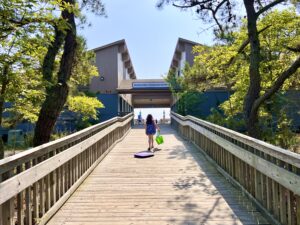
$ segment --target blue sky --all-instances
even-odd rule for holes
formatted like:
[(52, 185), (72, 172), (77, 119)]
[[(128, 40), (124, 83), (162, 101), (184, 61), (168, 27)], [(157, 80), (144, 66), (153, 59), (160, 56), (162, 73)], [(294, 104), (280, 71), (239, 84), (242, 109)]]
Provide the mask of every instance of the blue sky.
[(93, 26), (87, 27), (80, 31), (87, 40), (87, 44), (89, 49), (95, 48), (121, 39), (125, 39), (128, 47), (137, 78), (159, 78), (168, 71), (178, 37), (180, 37), (204, 44), (211, 44), (212, 36), (210, 31), (202, 32), (206, 26), (190, 11), (183, 12), (172, 6), (165, 6), (163, 10), (159, 10), (155, 7), (157, 0), (103, 0), (106, 7), (107, 18), (99, 17), (89, 14), (87, 19)]
[[(87, 44), (89, 49), (95, 48), (121, 39), (125, 39), (127, 44), (133, 65), (138, 79), (144, 78), (160, 78), (167, 73), (169, 68), (176, 44), (179, 37), (204, 44), (212, 44), (212, 36), (211, 31), (203, 31), (208, 25), (204, 24), (189, 10), (184, 12), (172, 6), (166, 6), (161, 11), (155, 7), (157, 0), (103, 0), (106, 7), (107, 18), (94, 16), (88, 13), (88, 20), (93, 26), (87, 27), (79, 31), (87, 40)], [(139, 109), (135, 109), (135, 116), (141, 111), (144, 118), (149, 112), (153, 114), (154, 118), (160, 119), (164, 110), (166, 111), (166, 116), (169, 117), (169, 109)]]

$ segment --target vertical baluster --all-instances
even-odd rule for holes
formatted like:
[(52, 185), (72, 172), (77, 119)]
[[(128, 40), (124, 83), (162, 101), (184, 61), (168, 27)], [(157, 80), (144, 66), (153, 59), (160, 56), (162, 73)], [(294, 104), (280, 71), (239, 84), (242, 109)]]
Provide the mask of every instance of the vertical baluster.
[[(10, 199), (1, 205), (0, 206), (0, 223), (3, 225), (13, 225), (15, 224), (14, 217), (15, 210), (14, 205), (14, 199), (16, 198), (11, 198), (13, 199)], [(11, 177), (13, 173), (11, 172), (13, 171), (9, 171), (5, 173), (0, 175), (0, 184), (2, 180), (5, 180)]]
[(56, 171), (56, 201), (60, 199), (61, 187), (61, 166), (57, 168)]
[[(44, 178), (45, 180), (45, 210), (46, 212), (50, 209), (51, 205), (50, 198), (51, 200), (50, 193), (51, 192), (50, 189), (51, 184), (50, 179), (50, 174), (49, 174)], [(49, 152), (45, 157), (45, 159), (48, 159), (50, 157)]]
[(273, 193), (272, 191), (273, 199), (273, 209), (275, 217), (278, 221), (279, 218), (279, 203), (278, 192), (279, 186), (278, 188), (278, 183), (273, 180), (272, 181), (272, 187)]
[(79, 173), (80, 171), (79, 175), (81, 176), (83, 172), (82, 173), (83, 169), (83, 151), (79, 156)]
[(295, 196), (296, 206), (296, 221), (297, 223), (295, 224), (300, 225), (300, 196)]
[(56, 189), (57, 185), (56, 184), (57, 180), (56, 178), (57, 170), (54, 170), (50, 175), (51, 188), (50, 199), (51, 206), (53, 206), (56, 202), (56, 197), (57, 187)]
[[(44, 180), (46, 179), (42, 178), (41, 178), (39, 182), (39, 188), (40, 202), (39, 217), (41, 218), (45, 213), (45, 185)], [(42, 157), (41, 156), (38, 160), (38, 162), (41, 162), (42, 161)]]
[(76, 156), (71, 160), (73, 161), (72, 166), (73, 164), (72, 170), (73, 168), (73, 176), (72, 181), (73, 179), (73, 184), (77, 181), (76, 176)]
[(80, 154), (76, 156), (75, 159), (75, 166), (76, 164), (75, 168), (75, 172), (76, 182), (79, 178), (79, 160)]
[(294, 215), (293, 211), (294, 209), (293, 197), (293, 193), (291, 191), (287, 190), (286, 196), (287, 200), (287, 224), (289, 225), (293, 225), (295, 223), (294, 219)]
[(270, 178), (268, 176), (266, 179), (266, 188), (267, 186), (266, 193), (266, 197), (267, 201), (266, 206), (269, 212), (270, 210), (272, 213), (272, 182)]
[(65, 165), (62, 165), (60, 168), (60, 177), (61, 183), (60, 192), (61, 190), (60, 196), (63, 196), (65, 192)]
[[(38, 192), (39, 185), (38, 187), (39, 182), (38, 181), (33, 184), (33, 203), (32, 201), (33, 205), (33, 221), (37, 221), (39, 218), (39, 190)], [(33, 165), (34, 167), (37, 163), (38, 165), (38, 160), (37, 158), (33, 160)]]
[[(25, 217), (25, 221), (26, 225), (32, 225), (32, 203), (31, 196), (32, 192), (31, 191), (31, 187), (30, 185), (27, 189), (26, 187), (25, 194), (25, 200), (26, 206)], [(25, 168), (28, 169), (31, 167), (31, 162), (27, 162), (25, 165)]]
[(69, 187), (71, 187), (73, 183), (73, 162), (72, 158), (69, 162)]
[[(56, 178), (57, 170), (54, 170), (54, 171), (50, 173), (50, 205), (53, 206), (55, 204), (56, 200)], [(51, 157), (52, 157), (56, 154), (55, 150), (51, 152)]]
[[(295, 206), (296, 204), (295, 216), (296, 224), (299, 225), (300, 225), (300, 196), (295, 195)], [(295, 168), (295, 172), (299, 175), (300, 175), (300, 168)]]
[(70, 161), (66, 162), (65, 167), (65, 188), (64, 193), (66, 193), (68, 191), (69, 187), (69, 162)]
[(287, 215), (286, 198), (286, 189), (281, 185), (279, 185), (279, 190), (280, 196), (279, 194), (280, 204), (280, 222), (283, 224), (287, 224)]
[[(24, 193), (22, 190), (17, 196), (17, 217), (18, 225), (24, 225)], [(22, 164), (17, 167), (17, 174), (21, 173), (23, 170), (23, 166)]]

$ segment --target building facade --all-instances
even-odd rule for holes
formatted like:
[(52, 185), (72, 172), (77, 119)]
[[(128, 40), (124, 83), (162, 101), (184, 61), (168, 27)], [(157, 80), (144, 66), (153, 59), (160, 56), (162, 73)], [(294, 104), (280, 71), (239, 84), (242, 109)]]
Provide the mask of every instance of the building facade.
[(97, 98), (104, 104), (105, 108), (100, 109), (100, 121), (104, 121), (116, 116), (125, 114), (133, 111), (132, 102), (132, 98), (131, 94), (119, 94), (117, 90), (123, 80), (136, 79), (136, 75), (133, 67), (129, 53), (125, 40), (121, 40), (116, 42), (103, 46), (93, 49), (95, 53), (96, 57), (96, 67), (98, 68), (99, 76), (92, 78), (92, 79), (89, 85), (89, 91), (97, 95)]

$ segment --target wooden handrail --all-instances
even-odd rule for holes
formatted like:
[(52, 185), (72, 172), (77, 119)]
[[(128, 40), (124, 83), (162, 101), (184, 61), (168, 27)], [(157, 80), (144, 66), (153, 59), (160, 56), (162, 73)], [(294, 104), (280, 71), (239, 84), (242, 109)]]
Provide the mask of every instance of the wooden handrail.
[[(133, 118), (132, 113), (122, 117), (117, 117), (107, 121), (88, 128), (60, 139), (32, 149), (0, 161), (0, 224), (4, 225), (27, 224), (25, 225), (41, 224), (45, 224), (84, 180), (89, 174), (105, 156), (109, 151), (119, 140), (123, 138), (130, 129)], [(15, 210), (15, 203), (17, 207)]]
[(251, 137), (240, 133), (221, 126), (200, 119), (192, 116), (187, 116), (185, 117), (173, 112), (170, 114), (184, 121), (191, 121), (196, 124), (200, 125), (206, 128), (209, 128), (214, 131), (222, 134), (227, 136), (227, 137), (240, 142), (254, 148), (255, 149), (270, 155), (288, 163), (295, 166), (300, 168), (300, 154), (295, 153), (285, 149), (279, 147)]
[[(115, 117), (111, 119), (92, 126), (64, 137), (47, 143), (33, 148), (19, 153), (15, 155), (0, 160), (0, 176), (8, 171), (12, 170), (21, 165), (29, 161), (50, 153), (58, 149), (72, 146), (74, 144), (79, 141), (84, 139), (106, 127), (112, 124), (117, 121), (125, 120), (134, 114), (131, 113), (123, 117)], [(42, 160), (37, 163), (39, 163), (43, 160)], [(1, 178), (0, 181), (1, 183)]]
[(203, 120), (190, 116), (182, 116), (171, 111), (171, 123), (177, 131), (196, 145), (199, 149), (224, 175), (245, 192), (269, 218), (273, 224), (300, 224), (300, 155), (270, 144)]

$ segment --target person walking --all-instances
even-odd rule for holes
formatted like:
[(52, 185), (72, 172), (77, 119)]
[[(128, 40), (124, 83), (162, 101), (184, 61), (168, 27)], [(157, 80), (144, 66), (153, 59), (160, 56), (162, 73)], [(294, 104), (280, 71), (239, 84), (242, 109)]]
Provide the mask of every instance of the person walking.
[(153, 147), (154, 149), (154, 141), (153, 137), (155, 134), (157, 129), (158, 131), (160, 130), (158, 126), (154, 120), (151, 114), (148, 114), (147, 118), (146, 119), (145, 130), (146, 134), (148, 137), (148, 145), (149, 143), (148, 151), (150, 151)]

